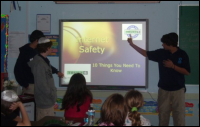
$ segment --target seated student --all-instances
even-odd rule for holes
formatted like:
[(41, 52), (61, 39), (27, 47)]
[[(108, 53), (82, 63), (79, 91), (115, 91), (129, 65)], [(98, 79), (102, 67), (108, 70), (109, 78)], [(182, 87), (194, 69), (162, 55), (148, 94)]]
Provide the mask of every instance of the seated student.
[[(31, 124), (25, 109), (22, 103), (23, 102), (20, 102), (17, 94), (12, 90), (6, 90), (1, 93), (1, 126), (31, 126)], [(17, 109), (19, 106), (20, 111), (22, 115), (22, 120), (20, 117), (13, 113), (13, 111)]]
[(97, 126), (122, 126), (124, 125), (127, 113), (127, 110), (124, 97), (120, 94), (116, 94), (118, 93), (110, 95), (108, 98), (107, 98), (102, 106), (101, 111), (101, 115), (100, 120), (101, 118), (101, 123)]
[(82, 74), (78, 73), (72, 76), (68, 85), (67, 90), (63, 98), (62, 105), (62, 109), (65, 109), (64, 117), (67, 118), (67, 117), (76, 118), (84, 118), (85, 115), (89, 108), (91, 103), (92, 103), (93, 97), (92, 93), (91, 92), (87, 87), (86, 84), (86, 80), (84, 76)]
[(125, 96), (126, 104), (128, 109), (128, 113), (125, 123), (126, 126), (151, 126), (151, 125), (150, 121), (146, 119), (138, 112), (141, 107), (143, 106), (144, 102), (142, 94), (139, 91), (135, 90), (130, 90)]

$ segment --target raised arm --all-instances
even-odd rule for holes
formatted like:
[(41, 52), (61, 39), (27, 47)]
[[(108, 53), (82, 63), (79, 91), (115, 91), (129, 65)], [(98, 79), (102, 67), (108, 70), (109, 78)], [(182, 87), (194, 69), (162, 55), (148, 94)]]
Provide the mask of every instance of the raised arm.
[(126, 40), (129, 42), (130, 46), (131, 46), (139, 53), (145, 57), (147, 57), (147, 53), (146, 50), (142, 49), (134, 44), (132, 40), (131, 35), (129, 36), (131, 37)]
[(22, 103), (23, 102), (15, 102), (17, 103), (13, 103), (10, 108), (12, 110), (18, 109), (16, 108), (19, 107), (20, 109), (20, 111), (22, 115), (22, 120), (18, 119), (20, 118), (14, 119), (18, 122), (17, 126), (31, 126), (31, 124), (27, 113)]

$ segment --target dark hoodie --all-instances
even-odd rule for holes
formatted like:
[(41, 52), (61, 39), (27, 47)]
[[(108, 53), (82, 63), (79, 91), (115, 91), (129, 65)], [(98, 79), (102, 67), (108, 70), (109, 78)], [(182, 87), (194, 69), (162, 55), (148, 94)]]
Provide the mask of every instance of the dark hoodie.
[[(14, 73), (16, 81), (20, 84), (18, 85), (20, 85), (26, 88), (30, 85), (28, 84), (34, 84), (34, 77), (31, 71), (31, 68), (29, 67), (27, 63), (32, 60), (35, 55), (38, 54), (36, 49), (34, 49), (29, 46), (30, 44), (30, 43), (25, 45), (20, 48), (19, 47), (20, 53), (17, 60), (14, 68)], [(52, 67), (53, 74), (54, 73), (58, 73), (58, 70), (56, 68)]]

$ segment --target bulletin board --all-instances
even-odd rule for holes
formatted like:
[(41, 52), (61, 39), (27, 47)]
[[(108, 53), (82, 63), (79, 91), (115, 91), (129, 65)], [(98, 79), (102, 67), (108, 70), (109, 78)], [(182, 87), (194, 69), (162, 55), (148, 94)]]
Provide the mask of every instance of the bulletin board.
[(7, 72), (7, 63), (8, 47), (8, 25), (9, 27), (8, 22), (9, 16), (5, 14), (1, 14), (1, 73), (3, 72)]

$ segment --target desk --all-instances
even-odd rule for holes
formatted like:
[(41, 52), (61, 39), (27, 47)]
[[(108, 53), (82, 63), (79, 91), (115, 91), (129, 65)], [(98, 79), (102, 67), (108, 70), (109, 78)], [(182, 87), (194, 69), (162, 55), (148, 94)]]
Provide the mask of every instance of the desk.
[[(34, 126), (42, 126), (46, 123), (45, 122), (52, 120), (58, 120), (63, 121), (64, 117), (50, 116), (45, 116), (45, 117), (38, 121), (31, 122), (31, 125)], [(83, 125), (84, 124), (83, 119), (84, 118), (66, 118), (65, 122), (66, 121), (71, 121), (83, 123), (80, 125)]]
[[(34, 98), (34, 95), (29, 94), (25, 94), (23, 95), (19, 95), (19, 97), (24, 106), (27, 113), (29, 117), (30, 121), (35, 121), (36, 119), (36, 106)], [(22, 117), (21, 113), (19, 113), (20, 115), (20, 117)]]
[[(45, 122), (52, 120), (59, 120), (63, 121), (64, 117), (50, 116), (45, 116), (45, 117), (38, 121), (31, 122), (31, 125), (34, 126), (42, 126), (46, 123)], [(66, 121), (70, 121), (79, 122), (82, 124), (79, 126), (83, 126), (84, 125), (84, 121), (83, 118), (66, 118)], [(95, 124), (98, 119), (97, 117), (95, 120)]]
[(45, 122), (49, 121), (50, 120), (60, 120), (64, 118), (62, 117), (51, 116), (47, 116), (38, 121), (31, 122), (31, 125), (34, 126), (43, 126)]

